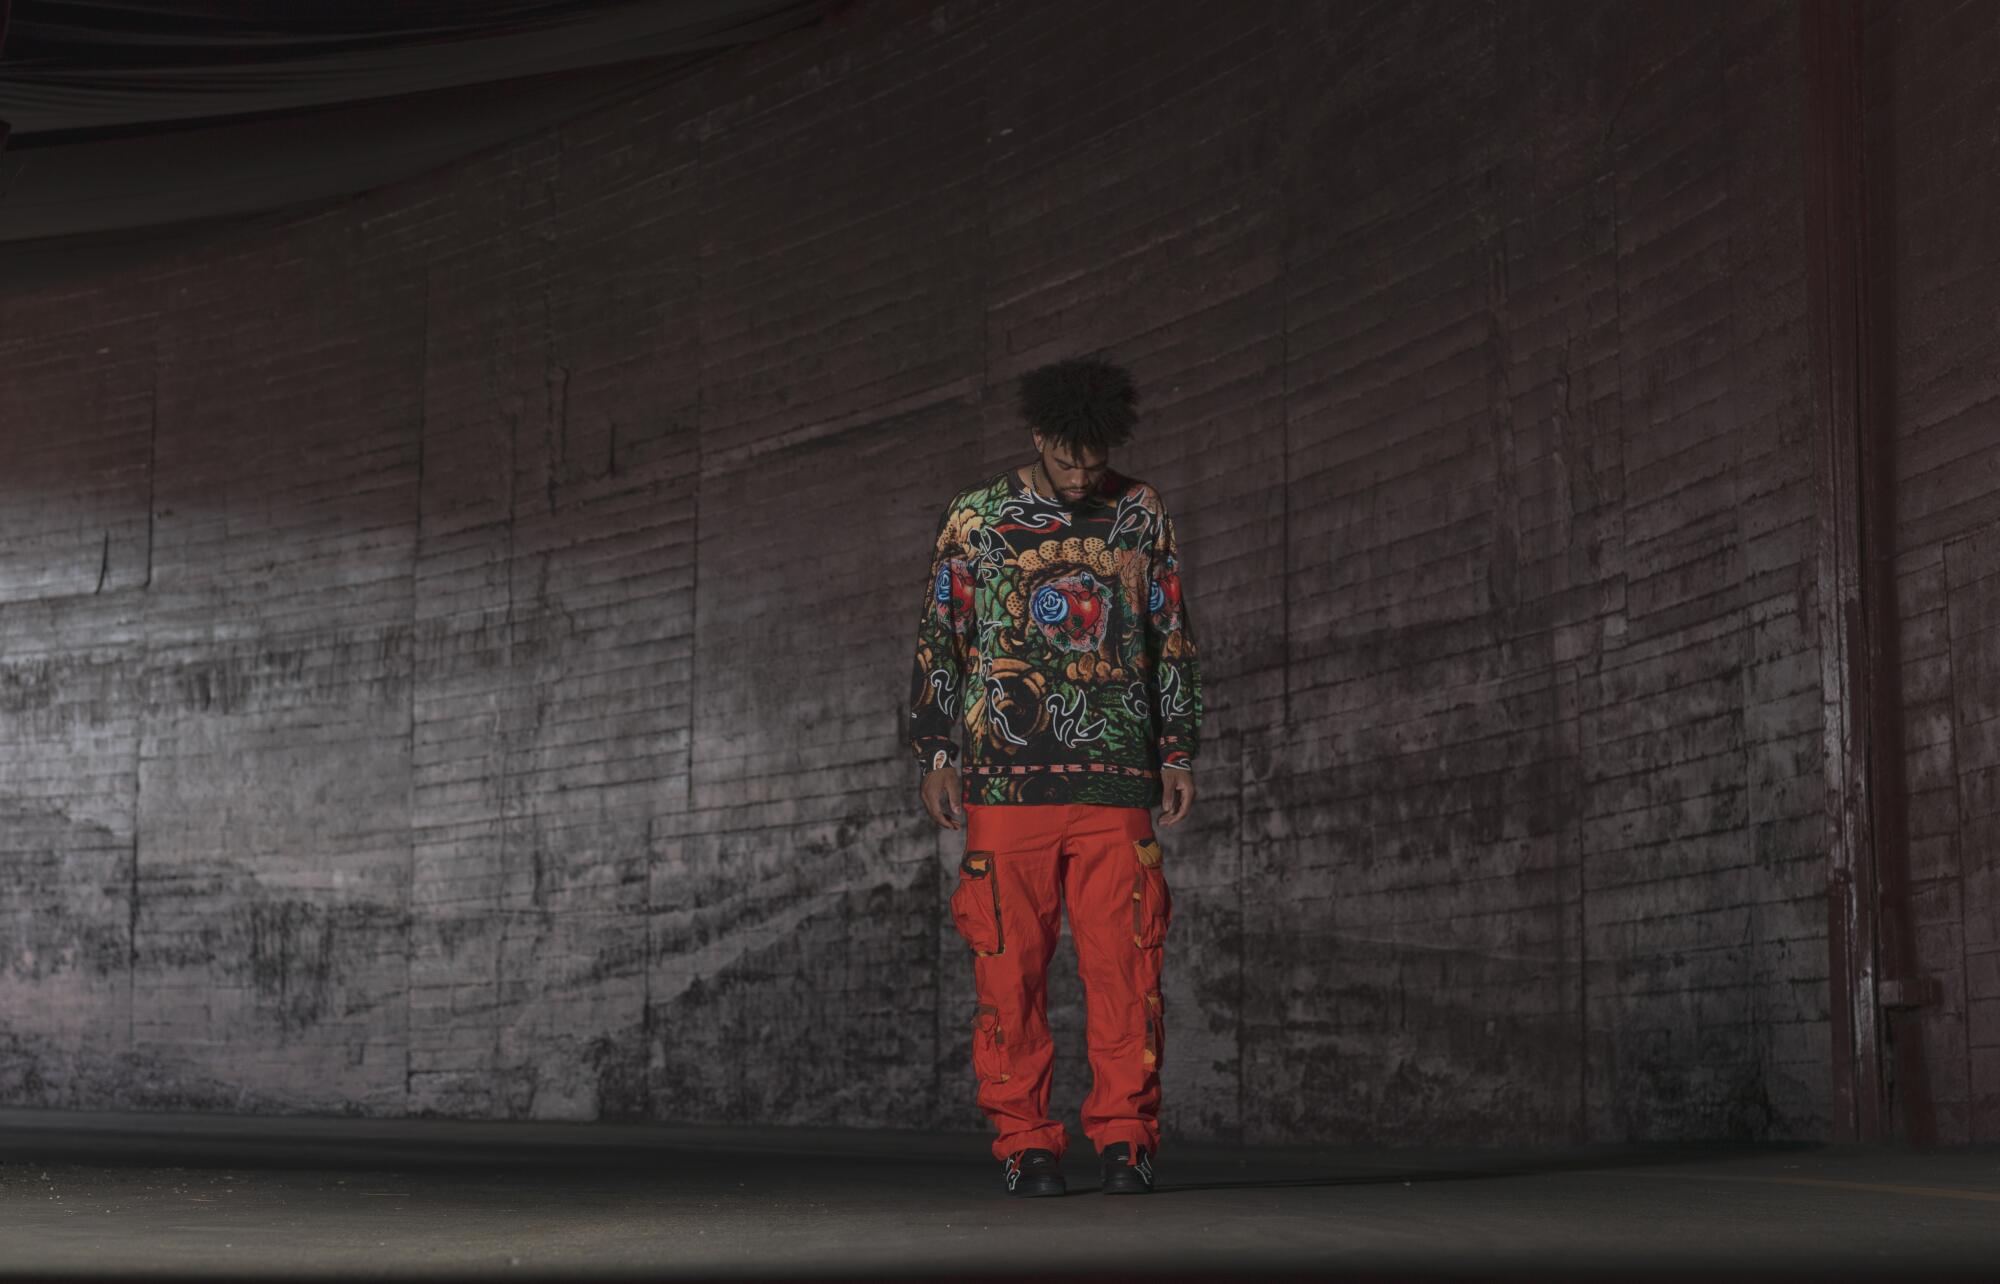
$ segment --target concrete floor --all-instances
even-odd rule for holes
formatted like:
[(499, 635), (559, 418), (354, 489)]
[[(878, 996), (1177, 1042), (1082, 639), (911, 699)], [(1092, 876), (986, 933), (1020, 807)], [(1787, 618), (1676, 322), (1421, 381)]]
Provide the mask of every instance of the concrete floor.
[(1153, 1197), (1110, 1199), (1096, 1194), (1095, 1158), (1082, 1142), (1069, 1155), (1069, 1198), (1010, 1200), (978, 1134), (129, 1115), (0, 1110), (0, 1277), (677, 1278), (1132, 1278), (1687, 1278), (2000, 1279), (2000, 1151), (1913, 1153), (1852, 1147), (1604, 1147), (1532, 1152), (1237, 1148), (1169, 1142)]

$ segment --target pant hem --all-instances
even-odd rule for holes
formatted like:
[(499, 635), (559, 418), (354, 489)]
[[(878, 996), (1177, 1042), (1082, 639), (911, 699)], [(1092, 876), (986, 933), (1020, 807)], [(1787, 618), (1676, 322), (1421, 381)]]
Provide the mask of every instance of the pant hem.
[(1106, 1148), (1121, 1141), (1129, 1142), (1134, 1153), (1141, 1146), (1156, 1156), (1159, 1152), (1159, 1144), (1156, 1136), (1152, 1136), (1141, 1130), (1122, 1131), (1106, 1133), (1091, 1140), (1097, 1152), (1100, 1156)]
[(995, 1158), (1003, 1160), (1016, 1151), (1039, 1147), (1050, 1150), (1060, 1161), (1066, 1153), (1068, 1139), (1066, 1132), (1051, 1133), (1045, 1129), (1016, 1134), (1003, 1138), (996, 1137), (991, 1144), (991, 1152)]

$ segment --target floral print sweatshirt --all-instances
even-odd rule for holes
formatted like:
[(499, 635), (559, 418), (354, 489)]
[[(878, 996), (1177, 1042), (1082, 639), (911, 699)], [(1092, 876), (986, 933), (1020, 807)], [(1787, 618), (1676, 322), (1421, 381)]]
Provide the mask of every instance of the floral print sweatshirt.
[[(982, 804), (1082, 803), (1145, 807), (1161, 805), (1161, 769), (1192, 768), (1203, 714), (1201, 681), (1172, 522), (1156, 489), (1109, 469), (1094, 492), (1072, 505), (1038, 493), (1011, 468), (954, 496), (938, 520), (908, 696), (908, 738), (921, 774), (949, 764), (961, 768), (961, 801)], [(953, 739), (959, 725), (967, 732), (964, 754)]]

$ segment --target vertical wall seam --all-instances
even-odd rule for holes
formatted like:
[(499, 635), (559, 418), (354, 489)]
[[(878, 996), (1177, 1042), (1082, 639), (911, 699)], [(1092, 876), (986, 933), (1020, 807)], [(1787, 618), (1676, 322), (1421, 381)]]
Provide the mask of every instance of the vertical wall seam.
[[(1622, 618), (1630, 607), (1625, 594), (1626, 542), (1626, 515), (1630, 489), (1625, 473), (1624, 367), (1629, 351), (1623, 313), (1624, 293), (1621, 216), (1618, 175), (1620, 147), (1616, 136), (1619, 118), (1632, 93), (1629, 86), (1604, 128), (1600, 141), (1605, 149), (1600, 183), (1607, 189), (1609, 248), (1612, 279), (1613, 375), (1617, 388), (1611, 402), (1615, 416), (1608, 435), (1611, 449), (1616, 452), (1619, 482), (1616, 505), (1604, 511), (1617, 522), (1619, 593), (1614, 612)], [(1584, 1134), (1591, 1134), (1590, 1093), (1592, 1062), (1589, 1054), (1591, 1030), (1589, 976), (1589, 851), (1579, 835), (1577, 864), (1579, 1005), (1584, 1059), (1580, 1071), (1580, 1094)], [(1603, 629), (1599, 630), (1597, 663), (1600, 677), (1604, 666)], [(1580, 792), (1589, 799), (1589, 780), (1580, 781)]]
[(702, 494), (705, 484), (706, 333), (707, 187), (706, 143), (712, 124), (708, 106), (701, 111), (702, 124), (695, 132), (696, 153), (694, 190), (698, 230), (694, 260), (695, 294), (695, 398), (691, 419), (693, 430), (693, 464), (689, 499), (691, 512), (689, 541), (690, 569), (687, 663), (687, 723), (688, 729), (683, 822), (678, 828), (684, 837), (690, 830), (687, 820), (694, 810), (696, 798), (695, 764), (698, 760), (701, 656), (699, 630)]
[(1866, 486), (1863, 480), (1866, 340), (1862, 271), (1861, 106), (1859, 98), (1860, 16), (1852, 4), (1800, 2), (1797, 19), (1803, 66), (1809, 356), (1816, 512), (1815, 549), (1827, 854), (1828, 976), (1830, 995), (1830, 1084), (1835, 1140), (1880, 1141), (1885, 1131), (1883, 1022), (1876, 994), (1881, 934), (1875, 759), (1877, 657), (1874, 650)]
[(128, 886), (127, 1015), (126, 1052), (134, 1051), (138, 959), (137, 930), (140, 911), (141, 806), (140, 797), (143, 780), (143, 749), (148, 701), (144, 698), (150, 666), (150, 589), (153, 577), (156, 511), (158, 506), (158, 444), (161, 362), (160, 348), (156, 339), (152, 349), (147, 476), (148, 486), (146, 570), (138, 605), (140, 623), (138, 633), (138, 688), (141, 694), (134, 720), (131, 828), (131, 863)]
[[(1735, 716), (1744, 804), (1741, 822), (1752, 868), (1756, 866), (1759, 823), (1753, 779), (1754, 758), (1753, 675), (1757, 663), (1756, 626), (1749, 617), (1743, 501), (1744, 438), (1732, 433), (1728, 472), (1730, 539), (1733, 573), (1730, 577), (1731, 615), (1737, 622), (1735, 657), (1737, 669)], [(1721, 197), (1726, 249), (1724, 260), (1732, 282), (1728, 311), (1729, 337), (1726, 365), (1732, 390), (1745, 385), (1741, 369), (1744, 346), (1738, 332), (1743, 315), (1734, 290), (1745, 278), (1739, 267), (1738, 209), (1755, 205), (1739, 199), (1740, 132), (1730, 129), (1722, 139)], [(1770, 974), (1768, 953), (1751, 947), (1765, 939), (1763, 897), (1756, 897), (1746, 908), (1743, 946), (1751, 964), (1749, 997), (1751, 1028), (1758, 1032), (1756, 1051), (1764, 1116), (1756, 1125), (1766, 1136), (1772, 1124), (1770, 1100), (1772, 1037), (1767, 999)], [(1723, 122), (1734, 122), (1739, 104), (1733, 97), (1728, 49), (1739, 47), (1735, 25), (1742, 17), (1734, 10), (1725, 21), (1725, 39), (1713, 48), (1716, 95)]]
[[(521, 412), (516, 404), (507, 415), (508, 458), (507, 505), (505, 517), (505, 553), (502, 571), (506, 593), (506, 611), (503, 624), (505, 680), (499, 702), (498, 720), (492, 739), (499, 755), (493, 778), (498, 790), (495, 807), (500, 835), (495, 847), (499, 872), (497, 900), (505, 902), (512, 831), (508, 812), (512, 730), (511, 703), (517, 693), (515, 575), (520, 482), (519, 447)], [(505, 950), (496, 944), (492, 964), (493, 1002), (497, 1013), (501, 1008), (504, 993), (503, 962)], [(496, 1073), (501, 1063), (502, 1023), (495, 1021), (491, 1033), (491, 1064)], [(504, 925), (510, 921), (507, 910), (496, 904), (496, 915)], [(514, 327), (510, 324), (505, 330), (513, 347)], [(515, 293), (510, 281), (509, 294)]]
[[(1292, 734), (1292, 656), (1290, 530), (1292, 489), (1290, 428), (1291, 408), (1291, 371), (1289, 303), (1291, 278), (1287, 213), (1292, 192), (1290, 152), (1286, 127), (1290, 121), (1268, 95), (1276, 80), (1290, 69), (1277, 58), (1279, 26), (1275, 19), (1266, 26), (1265, 58), (1280, 63), (1261, 78), (1267, 92), (1264, 109), (1267, 128), (1272, 132), (1276, 217), (1270, 221), (1277, 241), (1280, 402), (1277, 416), (1280, 441), (1279, 529), (1278, 540), (1280, 717), (1278, 734), (1282, 738)], [(1246, 1019), (1248, 878), (1246, 795), (1251, 781), (1247, 740), (1239, 735), (1236, 844), (1237, 863), (1236, 880), (1237, 931), (1236, 1056), (1238, 1142), (1247, 1144), (1252, 1134), (1247, 1112), (1248, 1082)], [(1266, 762), (1266, 770), (1287, 757), (1280, 755)]]
[[(1954, 649), (1947, 643), (1942, 656), (1948, 705), (1951, 712), (1948, 726), (1954, 818), (1953, 851), (1956, 885), (1959, 890), (1960, 929), (1958, 936), (1959, 1018), (1962, 1027), (1968, 1027), (1971, 1008), (1971, 952), (1968, 945), (1968, 932), (1964, 930), (1965, 910), (1965, 889), (1969, 886), (1966, 859), (1963, 753), (1959, 738), (1960, 719), (1965, 706), (1959, 699)], [(1947, 623), (1951, 617), (1951, 562), (1949, 541), (1940, 544), (1940, 566), (1942, 609)], [(1975, 1048), (1968, 1028), (1968, 1036), (1959, 1042), (1969, 1099), (1976, 1095)], [(1978, 1136), (1977, 1106), (1971, 1106), (1961, 1136), (1952, 1140), (1971, 1140)], [(1939, 1006), (1948, 1012), (1947, 995), (1940, 994)]]
[(153, 377), (150, 402), (148, 469), (147, 541), (145, 573), (141, 589), (150, 589), (153, 578), (157, 499), (159, 405), (159, 353), (157, 343), (154, 348)]
[[(427, 261), (423, 270), (418, 372), (417, 457), (410, 579), (410, 605), (408, 695), (409, 797), (407, 814), (414, 821), (417, 807), (416, 764), (418, 759), (417, 700), (420, 658), (418, 609), (422, 564), (425, 462), (428, 406), (429, 341), (433, 311), (434, 269)], [(409, 845), (403, 893), (405, 976), (403, 995), (405, 1023), (403, 1043), (404, 1065), (404, 1113), (408, 1115), (413, 1097), (413, 1055), (412, 977), (414, 972), (414, 896), (417, 848), (417, 825), (409, 825)]]

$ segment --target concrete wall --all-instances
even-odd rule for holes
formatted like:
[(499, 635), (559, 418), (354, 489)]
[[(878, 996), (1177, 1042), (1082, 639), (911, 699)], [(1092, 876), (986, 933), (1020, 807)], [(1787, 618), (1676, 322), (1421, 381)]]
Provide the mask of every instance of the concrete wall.
[[(960, 484), (1026, 455), (1011, 380), (1042, 360), (1100, 349), (1131, 366), (1145, 393), (1142, 433), (1116, 462), (1159, 485), (1176, 513), (1212, 699), (1194, 816), (1164, 837), (1178, 908), (1167, 966), (1167, 1136), (1342, 1141), (1825, 1136), (1830, 1110), (1798, 33), (1792, 4), (879, 4), (721, 60), (678, 86), (330, 210), (194, 240), (148, 267), (11, 291), (0, 323), (0, 1102), (35, 1105), (979, 1127), (969, 1075), (970, 962), (943, 909), (960, 841), (922, 819), (899, 710), (935, 506)], [(1081, 998), (1066, 944), (1056, 963), (1057, 1100), (1070, 1113), (1085, 1087)], [(1913, 585), (1992, 573), (1993, 540), (1968, 536), (1910, 567)], [(1992, 362), (1965, 363), (1935, 414), (1965, 405)]]
[(1889, 324), (1876, 337), (1893, 437), (1890, 449), (1900, 678), (1903, 814), (1890, 840), (1908, 861), (1908, 974), (1936, 980), (1940, 1003), (1891, 1015), (1888, 1028), (1897, 1078), (1920, 1089), (1912, 1109), (1934, 1114), (1936, 1138), (1944, 1142), (2000, 1141), (2000, 334), (1993, 325), (2000, 288), (2000, 167), (2000, 86), (1989, 70), (2000, 53), (2000, 14), (1986, 6), (1904, 6), (1877, 2), (1864, 38), (1871, 55), (1865, 96), (1874, 179), (1872, 289)]

